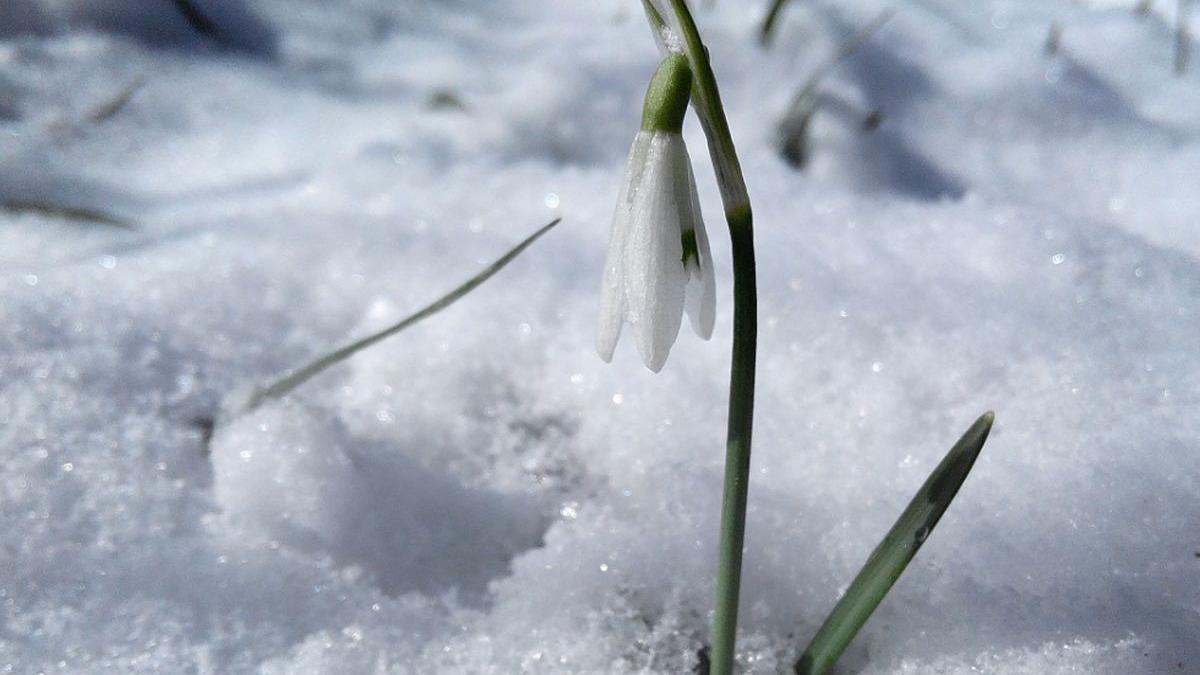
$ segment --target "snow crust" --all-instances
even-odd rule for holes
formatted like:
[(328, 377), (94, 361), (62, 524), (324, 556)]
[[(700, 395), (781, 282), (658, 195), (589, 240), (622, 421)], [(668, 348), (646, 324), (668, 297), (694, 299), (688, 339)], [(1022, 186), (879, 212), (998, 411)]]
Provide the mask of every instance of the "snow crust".
[[(194, 3), (216, 26), (201, 36), (166, 3), (8, 0), (0, 4), (0, 202), (41, 201), (102, 211), (136, 224), (131, 230), (18, 209), (0, 215), (0, 673), (682, 673), (694, 667), (708, 631), (722, 467), (731, 306), (729, 252), (717, 190), (695, 119), (685, 126), (716, 259), (718, 307), (713, 341), (680, 340), (662, 374), (649, 375), (628, 343), (605, 365), (592, 348), (610, 215), (656, 50), (637, 2), (214, 0)], [(944, 452), (979, 413), (994, 408), (998, 423), (972, 475), (935, 533), (839, 664), (842, 674), (1200, 673), (1200, 189), (1200, 68), (1173, 76), (1173, 2), (1136, 17), (1131, 2), (913, 1), (824, 81), (805, 173), (778, 158), (775, 126), (808, 74), (885, 3), (791, 3), (769, 52), (754, 42), (764, 3), (720, 1), (698, 8), (755, 208), (760, 298), (759, 383), (739, 659), (743, 673), (785, 673), (853, 574)], [(309, 383), (289, 400), (210, 428), (226, 397), (422, 307), (557, 215), (565, 222), (462, 303)], [(127, 105), (97, 121), (94, 112), (136, 82)], [(1063, 28), (1057, 55), (1042, 48), (1052, 21)]]

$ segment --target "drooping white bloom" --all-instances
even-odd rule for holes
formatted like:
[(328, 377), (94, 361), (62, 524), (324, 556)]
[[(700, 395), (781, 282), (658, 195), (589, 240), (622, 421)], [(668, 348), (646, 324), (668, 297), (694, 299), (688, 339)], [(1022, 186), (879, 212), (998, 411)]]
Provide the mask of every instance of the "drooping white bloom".
[(642, 129), (634, 140), (614, 215), (602, 286), (600, 315), (596, 346), (601, 357), (610, 362), (624, 322), (631, 325), (639, 352), (646, 367), (657, 373), (663, 366), (679, 331), (685, 307), (693, 330), (703, 339), (711, 338), (715, 316), (715, 281), (709, 244), (701, 216), (694, 179), (686, 147), (679, 130)]

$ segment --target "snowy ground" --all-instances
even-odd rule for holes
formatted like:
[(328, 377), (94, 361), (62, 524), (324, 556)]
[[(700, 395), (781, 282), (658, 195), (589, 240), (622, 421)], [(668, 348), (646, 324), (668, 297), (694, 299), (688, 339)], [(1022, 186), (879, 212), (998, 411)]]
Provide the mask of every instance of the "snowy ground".
[[(649, 375), (626, 339), (608, 366), (592, 350), (601, 268), (617, 184), (656, 52), (636, 1), (519, 2), (515, 0), (207, 0), (223, 48), (191, 29), (170, 4), (143, 0), (3, 0), (0, 4), (0, 202), (40, 201), (105, 211), (136, 224), (133, 230), (11, 209), (0, 217), (0, 673), (687, 673), (707, 635), (722, 460), (730, 325), (729, 253), (711, 169), (695, 121), (686, 126), (718, 262), (718, 328), (711, 343), (684, 332), (662, 374)], [(1139, 18), (1127, 2), (908, 0), (876, 36), (824, 80), (809, 170), (798, 174), (777, 157), (774, 127), (805, 76), (888, 3), (793, 2), (770, 51), (757, 48), (756, 25), (767, 3), (718, 0), (700, 12), (756, 208), (761, 310), (759, 391), (739, 661), (744, 672), (784, 673), (867, 554), (950, 444), (981, 411), (995, 409), (998, 423), (978, 465), (938, 530), (843, 659), (839, 673), (1200, 673), (1200, 67), (1172, 76), (1173, 1)], [(557, 214), (564, 223), (462, 304), (311, 382), (289, 401), (204, 434), (224, 397), (431, 301)], [(127, 106), (96, 122), (96, 107), (141, 80)], [(1047, 57), (1042, 47), (1052, 21), (1063, 27), (1059, 53)], [(871, 132), (861, 122), (876, 109), (883, 122)]]

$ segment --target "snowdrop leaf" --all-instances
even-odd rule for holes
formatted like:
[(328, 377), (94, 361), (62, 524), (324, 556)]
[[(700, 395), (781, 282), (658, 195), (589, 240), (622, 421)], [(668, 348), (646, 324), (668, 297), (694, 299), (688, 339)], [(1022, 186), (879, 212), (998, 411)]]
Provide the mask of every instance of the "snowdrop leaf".
[(989, 434), (994, 418), (993, 412), (986, 412), (969, 428), (928, 478), (888, 533), (872, 553), (845, 593), (830, 613), (794, 668), (797, 675), (820, 675), (830, 668), (864, 624), (926, 540), (953, 499), (970, 471)]
[(788, 0), (774, 0), (765, 17), (761, 26), (759, 38), (761, 45), (765, 47), (769, 45), (776, 25), (783, 8)]
[(1174, 67), (1176, 76), (1181, 76), (1186, 73), (1190, 59), (1191, 39), (1189, 28), (1189, 17), (1190, 1), (1180, 0), (1176, 14), (1176, 34)]
[(96, 223), (129, 230), (137, 229), (132, 223), (117, 216), (87, 207), (79, 207), (45, 201), (15, 199), (0, 203), (0, 208), (17, 213), (35, 213), (43, 216), (60, 218), (67, 220)]
[(780, 152), (784, 159), (798, 169), (804, 168), (809, 158), (809, 134), (812, 119), (818, 107), (818, 86), (827, 74), (845, 59), (851, 55), (894, 16), (894, 9), (885, 9), (866, 25), (840, 46), (838, 50), (815, 68), (801, 89), (795, 94), (787, 111), (779, 126)]
[(192, 0), (173, 0), (173, 4), (188, 23), (196, 32), (219, 42), (220, 38), (219, 32), (215, 23), (198, 8)]
[(502, 269), (539, 238), (560, 222), (562, 218), (558, 217), (532, 234), (490, 265), (446, 295), (389, 327), (326, 354), (293, 371), (270, 384), (256, 390), (244, 402), (231, 406), (233, 417), (252, 411), (268, 401), (281, 398), (326, 369), (345, 360), (356, 353), (406, 329), (446, 308), (482, 284)]
[(145, 78), (140, 75), (114, 95), (101, 103), (85, 115), (85, 120), (92, 123), (100, 123), (113, 117), (129, 104), (137, 93), (145, 85)]

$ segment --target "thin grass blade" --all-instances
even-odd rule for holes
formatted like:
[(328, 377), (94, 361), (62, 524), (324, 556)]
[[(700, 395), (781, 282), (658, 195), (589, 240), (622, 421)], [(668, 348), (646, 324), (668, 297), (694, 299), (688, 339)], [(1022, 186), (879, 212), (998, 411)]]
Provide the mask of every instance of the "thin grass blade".
[(391, 326), (320, 357), (268, 385), (257, 390), (243, 403), (232, 411), (233, 417), (252, 411), (267, 401), (281, 398), (326, 369), (348, 358), (358, 352), (400, 332), (446, 308), (482, 284), (502, 269), (539, 238), (560, 222), (561, 218), (557, 218), (535, 232), (479, 273), (444, 296)]
[(172, 0), (175, 7), (183, 16), (191, 27), (198, 33), (221, 43), (221, 37), (215, 23), (198, 8), (192, 0)]
[(1043, 50), (1044, 55), (1048, 57), (1056, 55), (1060, 50), (1063, 30), (1062, 26), (1059, 22), (1055, 21), (1050, 24), (1044, 45)]
[(84, 117), (85, 121), (92, 123), (100, 123), (113, 117), (134, 99), (135, 94), (145, 85), (145, 78), (139, 76), (110, 98), (89, 111)]
[(1178, 0), (1176, 20), (1176, 34), (1174, 67), (1176, 75), (1182, 75), (1186, 73), (1190, 57), (1191, 36), (1189, 30), (1189, 12), (1193, 0)]
[(32, 213), (44, 216), (75, 221), (96, 223), (129, 230), (137, 229), (134, 224), (117, 216), (86, 207), (77, 207), (45, 201), (14, 199), (0, 202), (0, 208), (16, 213)]
[(776, 24), (784, 6), (787, 4), (788, 0), (773, 0), (760, 28), (759, 42), (761, 46), (766, 47), (770, 44)]
[(839, 657), (876, 608), (924, 543), (955, 496), (971, 469), (987, 438), (994, 420), (994, 414), (989, 411), (980, 417), (959, 440), (925, 482), (892, 528), (872, 553), (846, 592), (831, 612), (794, 668), (797, 675), (823, 675)]
[(807, 164), (811, 120), (817, 109), (817, 87), (830, 71), (864, 44), (872, 35), (883, 27), (894, 15), (895, 11), (890, 8), (882, 11), (871, 21), (840, 46), (838, 50), (815, 68), (805, 83), (794, 96), (784, 117), (779, 126), (781, 154), (792, 166), (801, 169)]

